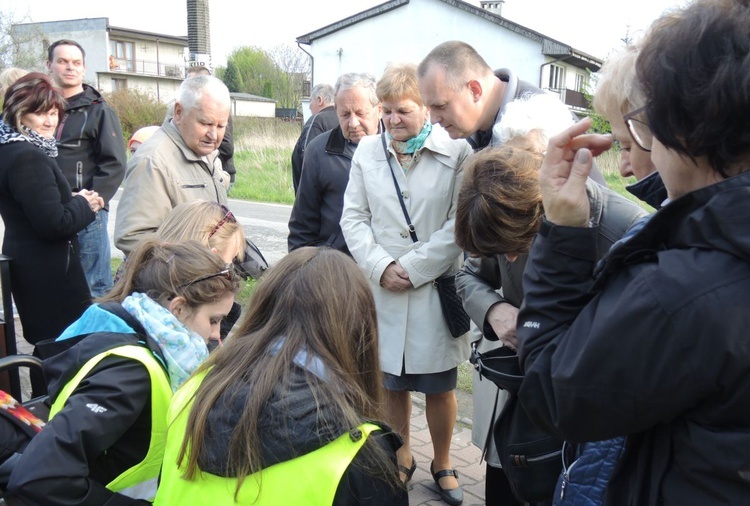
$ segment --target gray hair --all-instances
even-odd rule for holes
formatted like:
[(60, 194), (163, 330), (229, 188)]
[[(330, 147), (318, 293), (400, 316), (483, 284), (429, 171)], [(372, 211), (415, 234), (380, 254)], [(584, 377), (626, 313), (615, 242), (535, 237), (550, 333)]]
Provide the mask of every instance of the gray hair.
[(314, 86), (311, 91), (310, 96), (310, 100), (314, 102), (319, 96), (325, 105), (329, 105), (333, 104), (334, 100), (334, 91), (332, 86), (326, 83), (322, 83)]
[(176, 101), (187, 111), (196, 109), (200, 107), (200, 103), (204, 96), (209, 96), (220, 104), (228, 108), (230, 107), (230, 98), (229, 91), (225, 84), (220, 80), (212, 76), (201, 75), (184, 80), (180, 87)]
[(334, 98), (338, 96), (339, 93), (356, 87), (362, 87), (367, 94), (371, 104), (373, 107), (378, 105), (379, 101), (376, 92), (376, 79), (370, 73), (347, 73), (340, 76), (337, 80), (334, 87)]

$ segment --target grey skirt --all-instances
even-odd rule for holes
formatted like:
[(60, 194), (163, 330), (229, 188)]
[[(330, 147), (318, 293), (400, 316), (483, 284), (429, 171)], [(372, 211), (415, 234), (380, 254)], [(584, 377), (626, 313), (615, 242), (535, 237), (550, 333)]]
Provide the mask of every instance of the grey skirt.
[(412, 374), (405, 374), (402, 367), (402, 374), (398, 376), (383, 372), (384, 380), (384, 389), (392, 391), (414, 391), (426, 394), (435, 394), (444, 393), (455, 389), (457, 384), (457, 367), (448, 370), (436, 373)]

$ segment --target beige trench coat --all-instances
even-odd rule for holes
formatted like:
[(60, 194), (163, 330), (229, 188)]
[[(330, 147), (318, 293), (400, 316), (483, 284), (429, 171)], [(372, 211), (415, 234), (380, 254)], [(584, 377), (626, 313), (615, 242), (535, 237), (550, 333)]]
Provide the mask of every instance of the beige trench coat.
[[(349, 183), (345, 193), (341, 225), (349, 250), (368, 278), (376, 301), (379, 328), (381, 369), (385, 372), (400, 376), (404, 362), (406, 373), (417, 374), (444, 372), (467, 360), (469, 353), (468, 333), (457, 339), (452, 337), (443, 319), (437, 291), (433, 284), (434, 279), (447, 272), (456, 272), (463, 254), (454, 241), (454, 226), (457, 197), (461, 182), (460, 164), (472, 152), (465, 140), (451, 140), (442, 128), (435, 124), (423, 147), (418, 152), (419, 161), (404, 174), (390, 145), (391, 161), (409, 214), (419, 240), (414, 244), (409, 234), (380, 136), (365, 137), (359, 144), (352, 161)], [(396, 294), (380, 287), (379, 282), (387, 266), (397, 259), (408, 273), (414, 289)]]

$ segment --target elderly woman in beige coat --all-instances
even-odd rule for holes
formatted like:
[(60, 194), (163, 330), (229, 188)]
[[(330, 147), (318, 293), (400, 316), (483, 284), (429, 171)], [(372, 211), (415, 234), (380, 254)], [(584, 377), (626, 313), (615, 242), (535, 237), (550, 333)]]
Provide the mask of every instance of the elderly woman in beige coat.
[[(384, 372), (390, 424), (404, 436), (405, 445), (397, 453), (403, 480), (408, 481), (417, 467), (409, 443), (410, 391), (420, 391), (426, 394), (426, 414), (435, 456), (430, 468), (441, 498), (449, 504), (461, 504), (463, 496), (450, 461), (449, 449), (457, 408), (455, 393), (457, 365), (469, 358), (468, 335), (453, 339), (444, 321), (434, 280), (443, 274), (455, 272), (460, 264), (461, 252), (454, 242), (453, 233), (456, 200), (461, 181), (460, 164), (472, 152), (466, 141), (453, 141), (441, 127), (430, 124), (428, 110), (422, 103), (417, 85), (415, 65), (389, 65), (376, 87), (382, 106), (386, 133), (382, 136), (369, 136), (361, 141), (353, 157), (349, 181), (345, 194), (341, 225), (350, 252), (367, 276), (374, 291), (378, 315), (381, 367)], [(411, 235), (398, 195), (399, 191), (414, 229)]]

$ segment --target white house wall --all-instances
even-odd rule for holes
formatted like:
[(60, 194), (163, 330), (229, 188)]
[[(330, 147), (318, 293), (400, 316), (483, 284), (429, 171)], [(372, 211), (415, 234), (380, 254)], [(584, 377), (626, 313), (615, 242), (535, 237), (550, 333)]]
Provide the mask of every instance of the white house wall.
[[(88, 84), (95, 86), (97, 81), (97, 69), (106, 67), (108, 61), (107, 26), (106, 18), (94, 18), (72, 21), (47, 22), (35, 24), (31, 29), (37, 29), (43, 34), (43, 38), (50, 44), (61, 39), (70, 39), (76, 41), (83, 47), (86, 54), (85, 58), (86, 70), (84, 81)], [(43, 51), (43, 40), (34, 41), (33, 52), (41, 55)], [(41, 66), (46, 63), (46, 53), (43, 60), (39, 62)], [(19, 28), (23, 29), (23, 24)]]
[(276, 106), (275, 102), (258, 102), (232, 98), (231, 109), (232, 116), (259, 117), (264, 117), (271, 118), (275, 117), (275, 112)]
[(438, 0), (411, 0), (409, 3), (386, 13), (368, 19), (313, 41), (310, 51), (314, 58), (313, 73), (313, 83), (334, 83), (338, 76), (347, 72), (369, 72), (378, 78), (389, 61), (410, 61), (418, 64), (435, 45), (450, 40), (462, 40), (473, 46), (492, 68), (506, 67), (511, 69), (522, 79), (535, 84), (539, 83), (541, 65), (545, 62), (540, 43), (504, 28), (492, 22)]

